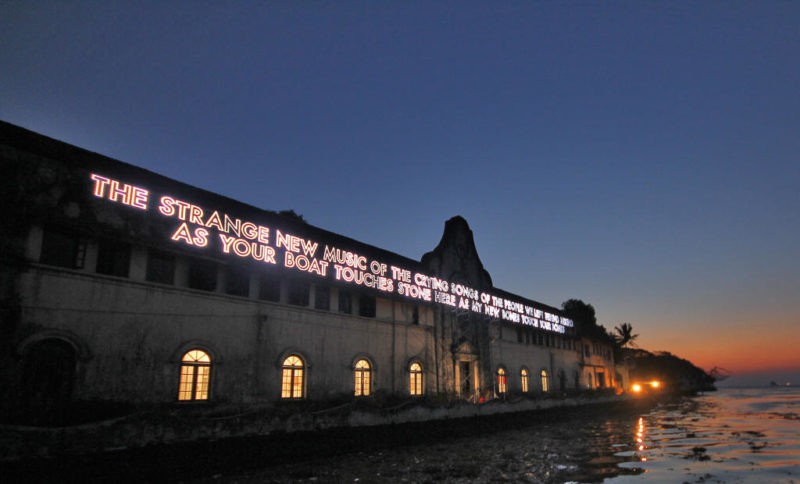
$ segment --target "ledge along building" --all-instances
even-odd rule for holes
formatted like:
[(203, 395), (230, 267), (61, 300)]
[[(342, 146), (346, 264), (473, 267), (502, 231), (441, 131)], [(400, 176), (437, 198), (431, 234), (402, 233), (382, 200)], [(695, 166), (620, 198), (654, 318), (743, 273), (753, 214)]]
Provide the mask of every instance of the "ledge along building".
[(294, 214), (267, 211), (41, 135), (7, 123), (0, 123), (1, 194), (3, 209), (2, 236), (0, 387), (6, 415), (27, 415), (28, 421), (53, 421), (66, 408), (85, 402), (140, 404), (228, 403), (242, 405), (283, 401), (367, 397), (380, 393), (413, 397), (444, 395), (476, 402), (516, 395), (618, 386), (609, 346), (578, 334), (575, 325), (558, 309), (496, 288), (478, 256), (470, 228), (461, 216), (447, 220), (441, 242), (418, 261), (310, 225)]

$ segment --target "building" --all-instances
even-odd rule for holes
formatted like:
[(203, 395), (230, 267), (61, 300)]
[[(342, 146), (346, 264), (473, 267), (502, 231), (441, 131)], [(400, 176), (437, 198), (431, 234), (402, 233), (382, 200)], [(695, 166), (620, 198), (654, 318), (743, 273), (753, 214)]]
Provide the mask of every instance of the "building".
[(84, 402), (122, 402), (130, 404), (249, 403), (370, 396), (380, 393), (416, 398), (436, 394), (478, 402), (511, 394), (529, 394), (610, 385), (612, 380), (580, 381), (587, 362), (583, 347), (592, 340), (577, 334), (572, 321), (556, 308), (495, 288), (477, 253), (470, 228), (461, 216), (447, 221), (440, 243), (418, 261), (312, 226), (293, 214), (269, 212), (5, 123), (0, 123), (0, 157), (3, 211), (0, 309), (2, 318), (1, 385), (6, 415), (25, 414), (29, 420), (55, 420), (63, 409)]
[(614, 346), (612, 341), (603, 335), (597, 334), (590, 336), (583, 334), (580, 343), (583, 349), (580, 364), (583, 369), (583, 385), (589, 389), (600, 389), (616, 387), (621, 387), (623, 378), (621, 371), (623, 371), (621, 366), (617, 368), (614, 363)]

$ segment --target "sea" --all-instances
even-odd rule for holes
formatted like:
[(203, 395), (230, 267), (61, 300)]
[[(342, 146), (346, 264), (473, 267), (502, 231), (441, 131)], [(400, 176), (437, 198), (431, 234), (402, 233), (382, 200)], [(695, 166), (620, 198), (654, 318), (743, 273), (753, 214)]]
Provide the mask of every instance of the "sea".
[[(800, 483), (800, 387), (771, 387), (767, 388), (727, 388), (670, 404), (660, 405), (636, 418), (628, 441), (611, 444), (608, 457), (615, 459), (621, 474), (603, 479), (606, 483), (647, 482), (695, 482)], [(593, 465), (590, 459), (586, 464), (588, 469)]]

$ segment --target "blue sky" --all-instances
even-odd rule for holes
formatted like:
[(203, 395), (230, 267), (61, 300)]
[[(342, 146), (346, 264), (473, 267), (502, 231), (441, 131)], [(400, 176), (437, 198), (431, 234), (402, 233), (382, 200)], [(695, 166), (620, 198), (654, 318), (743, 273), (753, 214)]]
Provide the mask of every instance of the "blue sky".
[(800, 373), (800, 355), (787, 341), (800, 342), (800, 13), (798, 2), (5, 2), (0, 7), (0, 119), (267, 209), (294, 209), (315, 225), (415, 258), (437, 245), (445, 220), (460, 213), (471, 224), (481, 258), (498, 287), (556, 306), (572, 297), (592, 303), (606, 327), (631, 322), (645, 348), (669, 350), (707, 367), (717, 365), (739, 371), (783, 367)]

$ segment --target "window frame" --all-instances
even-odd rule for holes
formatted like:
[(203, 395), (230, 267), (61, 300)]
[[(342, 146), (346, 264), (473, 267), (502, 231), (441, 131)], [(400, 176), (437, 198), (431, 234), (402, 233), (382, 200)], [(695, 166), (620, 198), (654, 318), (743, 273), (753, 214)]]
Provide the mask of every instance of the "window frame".
[(125, 278), (129, 278), (132, 255), (132, 245), (129, 243), (107, 238), (99, 238), (97, 241), (97, 255), (95, 263), (95, 273), (99, 274)]
[(190, 289), (212, 292), (216, 292), (218, 288), (218, 275), (220, 267), (218, 263), (212, 260), (193, 257), (187, 259), (188, 265), (186, 287)]
[(299, 279), (289, 278), (286, 285), (287, 286), (286, 293), (287, 295), (286, 304), (297, 307), (302, 307), (306, 308), (309, 307), (311, 286), (308, 281)]
[(180, 360), (179, 371), (178, 401), (182, 403), (193, 403), (209, 401), (211, 396), (211, 382), (213, 362), (213, 356), (204, 348), (192, 347), (183, 352)]
[(83, 235), (73, 229), (49, 226), (45, 226), (43, 230), (38, 262), (45, 265), (69, 269), (80, 270), (85, 268), (88, 241)]
[[(145, 271), (145, 281), (158, 284), (175, 285), (177, 259), (176, 254), (166, 251), (150, 247), (147, 250), (147, 255)], [(163, 269), (169, 269), (168, 272)]]
[(497, 393), (500, 395), (506, 395), (508, 390), (508, 376), (505, 367), (501, 366), (497, 368), (495, 373), (496, 379)]
[(353, 365), (354, 387), (354, 397), (369, 397), (372, 393), (373, 379), (373, 366), (371, 361), (365, 357), (361, 357), (356, 359)]
[(276, 274), (263, 272), (259, 274), (258, 280), (259, 288), (257, 299), (264, 301), (279, 303), (281, 299), (281, 278)]
[[(280, 399), (284, 401), (301, 400), (306, 398), (306, 393), (307, 373), (308, 366), (305, 359), (299, 353), (290, 353), (281, 359), (280, 372)], [(297, 360), (298, 364), (289, 364), (291, 359)], [(299, 391), (299, 395), (295, 392)]]
[[(331, 290), (329, 286), (316, 284), (314, 287), (314, 309), (324, 311), (330, 311), (331, 303)], [(322, 300), (324, 300), (324, 304), (322, 304)]]
[(521, 389), (522, 393), (529, 393), (529, 387), (530, 377), (528, 369), (525, 367), (520, 368), (520, 373)]
[(419, 397), (424, 396), (425, 392), (424, 381), (424, 367), (421, 362), (414, 360), (408, 365), (409, 383), (409, 395), (413, 397)]
[(225, 268), (225, 277), (224, 292), (228, 295), (240, 297), (249, 297), (250, 293), (251, 280), (250, 273), (247, 268), (236, 265), (230, 265)]
[(358, 307), (358, 316), (362, 317), (373, 318), (377, 317), (377, 298), (373, 295), (363, 294), (359, 294), (358, 299), (359, 302)]
[(338, 297), (337, 312), (341, 314), (346, 314), (353, 315), (353, 294), (347, 291), (339, 289), (338, 293)]

